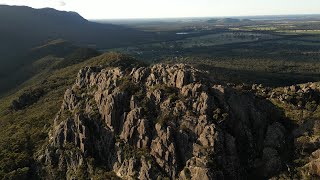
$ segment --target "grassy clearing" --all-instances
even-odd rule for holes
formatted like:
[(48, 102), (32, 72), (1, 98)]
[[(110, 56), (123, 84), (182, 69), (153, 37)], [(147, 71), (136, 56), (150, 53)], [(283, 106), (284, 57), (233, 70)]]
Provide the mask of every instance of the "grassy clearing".
[(236, 43), (245, 42), (251, 42), (261, 40), (272, 39), (277, 37), (272, 35), (266, 34), (247, 32), (227, 32), (225, 33), (221, 33), (208, 35), (197, 37), (188, 38), (180, 41), (177, 41), (178, 44), (181, 44), (181, 47), (186, 48), (190, 48), (196, 46), (200, 47), (207, 46), (212, 46), (219, 45)]

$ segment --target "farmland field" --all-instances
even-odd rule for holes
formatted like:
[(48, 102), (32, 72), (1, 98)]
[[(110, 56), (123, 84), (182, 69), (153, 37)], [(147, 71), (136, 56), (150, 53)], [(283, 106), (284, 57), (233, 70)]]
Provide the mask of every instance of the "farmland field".
[(233, 19), (219, 19), (215, 20), (205, 19), (161, 20), (150, 22), (144, 21), (128, 24), (124, 22), (114, 22), (143, 30), (155, 32), (165, 37), (154, 42), (131, 46), (113, 49), (108, 49), (105, 51), (115, 51), (125, 53), (151, 63), (160, 62), (173, 62), (190, 63), (196, 66), (205, 66), (219, 80), (226, 81), (252, 83), (263, 83), (272, 86), (280, 86), (313, 81), (320, 81), (320, 18), (317, 16), (313, 17), (299, 18), (290, 17), (262, 19), (258, 18), (237, 20)]

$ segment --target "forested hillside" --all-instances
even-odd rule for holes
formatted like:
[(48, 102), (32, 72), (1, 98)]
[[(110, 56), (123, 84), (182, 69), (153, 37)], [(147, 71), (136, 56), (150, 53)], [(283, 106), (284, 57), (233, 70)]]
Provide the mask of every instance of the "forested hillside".
[[(153, 33), (148, 33), (141, 31), (116, 25), (108, 24), (101, 24), (88, 21), (75, 12), (66, 12), (48, 8), (42, 9), (34, 9), (29, 7), (11, 6), (0, 5), (0, 73), (0, 78), (1, 84), (11, 83), (15, 83), (14, 77), (17, 71), (22, 71), (21, 68), (25, 68), (25, 66), (30, 66), (33, 61), (37, 60), (39, 56), (34, 56), (38, 49), (44, 49), (38, 46), (60, 44), (59, 39), (65, 41), (75, 46), (87, 47), (97, 49), (104, 49), (117, 47), (135, 44), (147, 41), (152, 41), (153, 37)], [(47, 55), (54, 55), (58, 53), (62, 54), (71, 49), (70, 46), (64, 44), (63, 49), (57, 50), (52, 54), (44, 52)], [(9, 88), (1, 86), (1, 89), (9, 89)]]

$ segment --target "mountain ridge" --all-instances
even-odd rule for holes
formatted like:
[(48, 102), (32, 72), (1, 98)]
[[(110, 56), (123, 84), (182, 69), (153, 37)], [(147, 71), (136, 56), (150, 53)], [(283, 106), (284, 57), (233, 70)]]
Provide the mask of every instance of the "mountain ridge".
[[(129, 37), (133, 33), (139, 33), (138, 35), (146, 35), (151, 33), (143, 33), (140, 31), (117, 25), (107, 24), (102, 24), (91, 22), (85, 19), (77, 13), (73, 12), (59, 11), (51, 8), (37, 9), (21, 6), (9, 6), (1, 5), (0, 22), (4, 25), (0, 27), (1, 32), (3, 36), (8, 33), (15, 35), (15, 39), (22, 37), (27, 38), (26, 33), (33, 36), (29, 39), (28, 43), (33, 42), (32, 47), (50, 40), (57, 39), (63, 39), (74, 42), (89, 44), (97, 44), (97, 47), (104, 48), (110, 47), (110, 41), (115, 41), (116, 37), (118, 42), (121, 42), (122, 36)], [(99, 35), (103, 39), (87, 39), (93, 31)], [(106, 35), (111, 40), (102, 43), (105, 38)], [(117, 30), (119, 34), (114, 34), (113, 30)], [(76, 33), (82, 33), (83, 37), (81, 37)], [(15, 33), (17, 29), (21, 33)], [(103, 37), (102, 34), (103, 30), (105, 32)], [(37, 33), (32, 34), (32, 30)], [(111, 37), (108, 33), (113, 33)], [(83, 25), (80, 29), (79, 25)], [(85, 30), (87, 34), (83, 34)]]
[[(149, 66), (127, 56), (111, 53), (98, 56), (66, 67), (54, 68), (47, 72), (38, 75), (22, 87), (20, 91), (1, 99), (0, 110), (1, 129), (6, 129), (0, 136), (0, 167), (0, 177), (29, 178), (80, 178), (112, 179), (138, 177), (149, 179), (157, 177), (178, 177), (189, 179), (220, 177), (255, 177), (300, 178), (315, 177), (320, 172), (316, 170), (318, 160), (316, 139), (320, 137), (318, 130), (320, 113), (318, 103), (320, 99), (320, 89), (318, 83), (313, 83), (273, 89), (260, 85), (246, 86), (248, 85), (237, 86), (230, 84), (219, 85), (212, 77), (208, 77), (206, 72), (185, 64), (158, 64)], [(110, 149), (103, 149), (101, 143), (107, 143)], [(200, 148), (207, 145), (217, 148)], [(203, 132), (202, 124), (207, 130)], [(306, 117), (302, 119), (302, 111)], [(200, 152), (200, 156), (192, 157)], [(84, 138), (79, 142), (78, 137)], [(191, 141), (184, 141), (185, 137)], [(104, 141), (102, 137), (108, 137)]]
[[(157, 64), (149, 67), (135, 67), (117, 66), (104, 69), (99, 67), (87, 67), (79, 71), (75, 84), (65, 92), (64, 100), (53, 127), (49, 134), (49, 143), (39, 157), (40, 164), (45, 164), (44, 171), (47, 177), (71, 179), (77, 177), (91, 178), (96, 176), (105, 178), (118, 177), (128, 179), (155, 179), (159, 178), (182, 179), (222, 179), (267, 178), (283, 176), (280, 172), (286, 172), (286, 165), (291, 164), (291, 156), (294, 152), (290, 150), (292, 125), (282, 112), (268, 100), (262, 98), (247, 90), (217, 84), (206, 78), (205, 73), (185, 64), (175, 64), (171, 65)], [(105, 166), (107, 174), (100, 174), (95, 170)], [(265, 89), (254, 86), (255, 91), (265, 94)]]
[(21, 64), (27, 63), (24, 58), (29, 53), (31, 49), (42, 45), (57, 39), (62, 39), (71, 43), (76, 46), (87, 47), (95, 49), (107, 49), (143, 42), (153, 39), (153, 34), (117, 25), (109, 24), (101, 24), (89, 21), (80, 16), (79, 14), (72, 12), (59, 11), (54, 9), (35, 9), (28, 7), (1, 5), (0, 18), (0, 35), (1, 39), (0, 46), (0, 70), (2, 75), (0, 79), (9, 75), (14, 71), (21, 67)]
[[(166, 179), (196, 180), (223, 179), (319, 179), (320, 172), (320, 82), (313, 82), (302, 84), (295, 83), (308, 81), (318, 74), (309, 73), (309, 69), (318, 73), (315, 55), (311, 54), (314, 61), (304, 60), (303, 56), (289, 56), (283, 60), (276, 58), (276, 63), (264, 62), (270, 59), (245, 59), (250, 55), (249, 51), (238, 51), (243, 53), (238, 59), (234, 53), (231, 57), (208, 59), (196, 54), (186, 58), (164, 59), (161, 53), (171, 49), (170, 44), (160, 43), (166, 50), (160, 51), (143, 62), (130, 56), (118, 53), (102, 53), (106, 48), (125, 45), (153, 39), (153, 34), (110, 24), (104, 25), (88, 21), (76, 13), (59, 11), (50, 8), (38, 9), (1, 6), (0, 13), (0, 74), (0, 179)], [(250, 24), (248, 20), (221, 19), (213, 22), (232, 26), (241, 21)], [(293, 54), (299, 54), (298, 47), (309, 52), (309, 47), (317, 52), (317, 46), (311, 44), (307, 46), (294, 46)], [(266, 46), (253, 42), (251, 46), (238, 46), (248, 50), (258, 46), (261, 53), (271, 46)], [(260, 83), (271, 81), (277, 81), (279, 76), (285, 76), (276, 87), (266, 87)], [(225, 46), (218, 54), (230, 53), (234, 50), (232, 46)], [(301, 74), (304, 81), (295, 81), (290, 74)], [(155, 64), (147, 64), (153, 58), (162, 60)], [(263, 75), (265, 68), (267, 73), (275, 71), (277, 75)], [(193, 47), (190, 51), (203, 49)], [(155, 48), (146, 44), (144, 48)], [(264, 55), (253, 53), (254, 57)], [(208, 52), (214, 47), (208, 47)]]

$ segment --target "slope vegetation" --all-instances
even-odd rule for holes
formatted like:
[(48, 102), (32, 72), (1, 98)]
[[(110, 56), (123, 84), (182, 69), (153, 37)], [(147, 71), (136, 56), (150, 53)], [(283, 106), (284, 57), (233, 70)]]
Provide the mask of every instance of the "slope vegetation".
[(18, 91), (4, 97), (0, 101), (0, 179), (66, 179), (160, 179), (263, 179), (267, 178), (298, 179), (318, 178), (320, 174), (319, 169), (319, 115), (320, 90), (318, 82), (274, 89), (260, 85), (246, 86), (227, 85), (214, 81), (212, 76), (206, 72), (185, 64), (159, 64), (148, 66), (121, 54), (105, 54), (85, 60), (75, 61), (81, 52), (63, 58), (48, 69), (39, 72), (21, 86)]
[(61, 108), (55, 118), (53, 127), (49, 134), (49, 142), (39, 154), (38, 159), (40, 176), (53, 179), (94, 178), (154, 179), (160, 178), (177, 179), (231, 179), (264, 178), (276, 177), (286, 169), (286, 165), (291, 161), (290, 155), (292, 151), (288, 137), (291, 130), (283, 113), (276, 108), (272, 103), (251, 93), (227, 86), (223, 86), (211, 81), (204, 72), (183, 64), (169, 65), (158, 64), (150, 67), (120, 66), (113, 68), (87, 67), (80, 70), (73, 86), (66, 91)]
[[(117, 54), (106, 54), (90, 59), (84, 62), (79, 62), (68, 67), (58, 68), (59, 63), (52, 67), (41, 71), (23, 84), (16, 91), (12, 91), (7, 95), (0, 99), (0, 131), (2, 132), (0, 136), (0, 179), (7, 178), (12, 179), (19, 179), (35, 177), (35, 169), (34, 154), (40, 146), (42, 146), (46, 139), (49, 128), (53, 122), (54, 117), (60, 108), (65, 90), (73, 84), (77, 73), (80, 69), (88, 65), (91, 66), (108, 66), (113, 63), (117, 63), (120, 59), (130, 61), (131, 58)], [(15, 103), (13, 102), (18, 102), (22, 107), (15, 109), (14, 107)], [(41, 92), (41, 95), (35, 96), (36, 92)]]
[[(55, 40), (62, 39), (77, 46), (94, 48), (95, 49), (104, 49), (111, 48), (144, 42), (147, 40), (152, 40), (153, 34), (119, 26), (110, 24), (101, 24), (88, 21), (75, 12), (66, 12), (48, 8), (42, 9), (34, 9), (29, 7), (11, 6), (0, 5), (0, 57), (0, 78), (9, 76), (19, 68), (24, 65), (28, 65), (29, 61), (25, 56), (29, 56), (29, 52), (35, 47), (40, 46), (43, 50), (43, 44), (49, 43), (52, 47), (56, 43), (60, 44), (61, 42)], [(59, 51), (64, 53), (64, 50)]]

